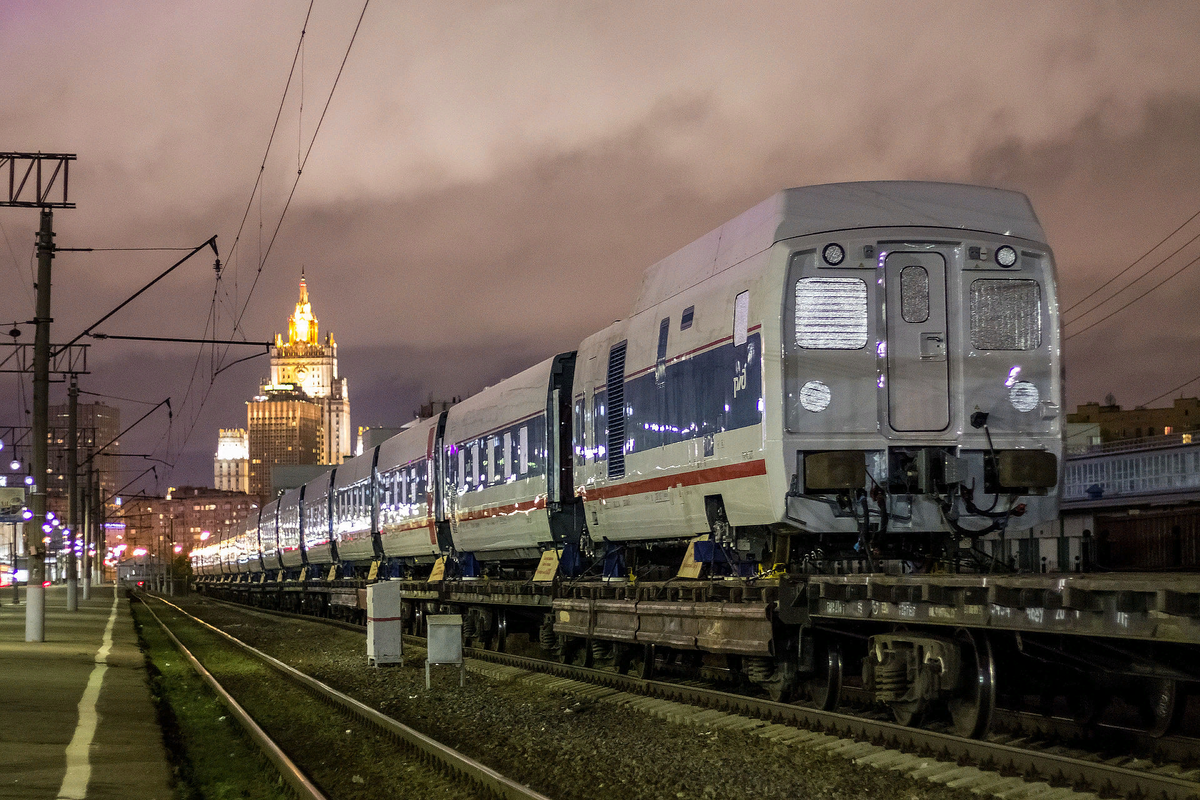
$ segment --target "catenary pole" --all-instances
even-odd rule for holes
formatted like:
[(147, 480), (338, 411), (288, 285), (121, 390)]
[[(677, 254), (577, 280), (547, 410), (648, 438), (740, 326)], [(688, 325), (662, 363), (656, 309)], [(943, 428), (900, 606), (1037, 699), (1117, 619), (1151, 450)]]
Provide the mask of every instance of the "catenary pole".
[(80, 521), (77, 473), (78, 467), (78, 379), (75, 374), (70, 375), (68, 414), (67, 472), (68, 508), (67, 523), (68, 527), (67, 544), (68, 548), (67, 567), (67, 611), (78, 611), (78, 575), (76, 553), (76, 542), (79, 537)]
[(96, 539), (95, 532), (96, 515), (92, 501), (93, 492), (92, 488), (94, 467), (89, 462), (86, 475), (85, 493), (81, 503), (86, 517), (84, 530), (83, 565), (83, 600), (89, 600), (91, 593), (92, 577), (91, 570), (92, 562), (91, 549)]
[(51, 264), (53, 257), (53, 214), (51, 209), (43, 208), (40, 213), (40, 227), (37, 240), (38, 265), (36, 295), (32, 431), (32, 478), (29, 508), (33, 516), (24, 524), (28, 569), (25, 642), (45, 642), (45, 553), (43, 527), (46, 523), (46, 480), (48, 464), (48, 407), (51, 306)]
[(67, 391), (67, 606), (68, 613), (79, 609), (79, 573), (73, 546), (79, 536), (79, 380), (75, 375), (71, 375), (71, 387)]

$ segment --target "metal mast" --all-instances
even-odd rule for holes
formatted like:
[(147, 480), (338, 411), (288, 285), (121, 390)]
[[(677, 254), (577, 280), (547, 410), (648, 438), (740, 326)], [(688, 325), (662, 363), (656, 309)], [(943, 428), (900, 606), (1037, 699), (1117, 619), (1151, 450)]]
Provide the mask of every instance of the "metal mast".
[[(25, 642), (41, 642), (45, 640), (45, 549), (43, 527), (46, 523), (46, 485), (48, 465), (48, 407), (51, 306), (51, 264), (54, 253), (53, 208), (74, 208), (67, 198), (69, 163), (77, 158), (74, 154), (0, 153), (0, 172), (8, 172), (8, 197), (0, 206), (40, 208), (40, 226), (37, 239), (38, 267), (35, 316), (34, 379), (32, 426), (32, 483), (28, 506), (33, 516), (25, 523), (25, 532), (28, 572)], [(52, 199), (53, 192), (59, 199)]]

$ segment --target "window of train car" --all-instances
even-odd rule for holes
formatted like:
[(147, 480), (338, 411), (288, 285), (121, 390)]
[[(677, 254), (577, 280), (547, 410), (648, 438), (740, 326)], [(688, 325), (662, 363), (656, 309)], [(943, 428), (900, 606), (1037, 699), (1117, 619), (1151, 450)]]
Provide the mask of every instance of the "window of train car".
[(922, 323), (929, 319), (930, 302), (929, 293), (929, 278), (927, 270), (923, 267), (918, 265), (912, 265), (903, 268), (900, 273), (900, 286), (901, 316), (906, 323)]
[(519, 431), (518, 436), (518, 456), (519, 474), (525, 477), (529, 472), (529, 460), (530, 456), (529, 443), (529, 430), (527, 426), (522, 426)]
[(505, 432), (503, 435), (502, 449), (503, 475), (506, 482), (512, 479), (514, 474), (513, 465), (513, 460), (511, 457), (513, 438), (511, 432)]
[(797, 346), (808, 349), (857, 350), (866, 346), (868, 334), (868, 311), (866, 282), (858, 278), (824, 277), (805, 277), (798, 280), (795, 286), (795, 337)]
[(608, 435), (607, 415), (606, 410), (607, 390), (598, 390), (593, 393), (593, 457), (596, 462), (606, 460), (607, 456), (606, 446)]
[(733, 336), (735, 347), (740, 347), (745, 344), (748, 338), (748, 315), (749, 293), (747, 290), (738, 294), (735, 298), (734, 331)]
[(972, 282), (970, 294), (970, 318), (972, 347), (977, 350), (1033, 350), (1041, 346), (1041, 305), (1040, 286), (1037, 281), (1025, 279), (980, 279)]
[(688, 306), (682, 313), (680, 324), (680, 330), (687, 330), (692, 326), (694, 317), (694, 306)]
[(574, 462), (576, 468), (582, 468), (586, 462), (585, 455), (584, 428), (584, 411), (585, 401), (583, 397), (575, 399), (574, 408)]

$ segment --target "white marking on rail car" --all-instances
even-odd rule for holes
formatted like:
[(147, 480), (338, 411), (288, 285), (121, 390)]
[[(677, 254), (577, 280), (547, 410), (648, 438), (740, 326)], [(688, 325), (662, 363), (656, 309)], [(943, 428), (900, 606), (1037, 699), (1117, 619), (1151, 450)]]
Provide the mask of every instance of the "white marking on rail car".
[(85, 800), (91, 773), (89, 751), (97, 729), (98, 719), (96, 708), (104, 676), (107, 670), (107, 658), (113, 643), (112, 634), (116, 619), (118, 606), (118, 593), (115, 585), (113, 603), (103, 637), (102, 644), (95, 657), (96, 666), (92, 672), (78, 706), (79, 719), (73, 736), (66, 749), (66, 773), (57, 795), (58, 800)]

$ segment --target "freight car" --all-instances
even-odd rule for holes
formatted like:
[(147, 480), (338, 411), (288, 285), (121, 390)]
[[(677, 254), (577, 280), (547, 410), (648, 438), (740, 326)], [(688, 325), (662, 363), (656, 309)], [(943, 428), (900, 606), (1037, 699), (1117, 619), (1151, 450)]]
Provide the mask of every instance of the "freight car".
[[(655, 265), (647, 273), (631, 314), (578, 345), (453, 406), (267, 505), (245, 531), (192, 556), (204, 590), (276, 605), (315, 604), (321, 612), (361, 613), (361, 586), (376, 579), (405, 580), (406, 612), (416, 627), (427, 610), (450, 607), (464, 614), (472, 637), (501, 647), (509, 633), (524, 632), (561, 656), (649, 670), (665, 658), (694, 664), (714, 659), (778, 697), (802, 691), (825, 708), (837, 705), (846, 661), (861, 662), (864, 687), (906, 723), (947, 709), (960, 733), (979, 736), (987, 729), (997, 688), (992, 628), (1018, 631), (1000, 612), (1016, 599), (974, 543), (987, 533), (1020, 531), (1056, 518), (1062, 439), (1060, 342), (1053, 256), (1026, 197), (1009, 191), (939, 183), (870, 182), (785, 190)], [(1019, 663), (1027, 654), (1005, 639), (1000, 651)]]

